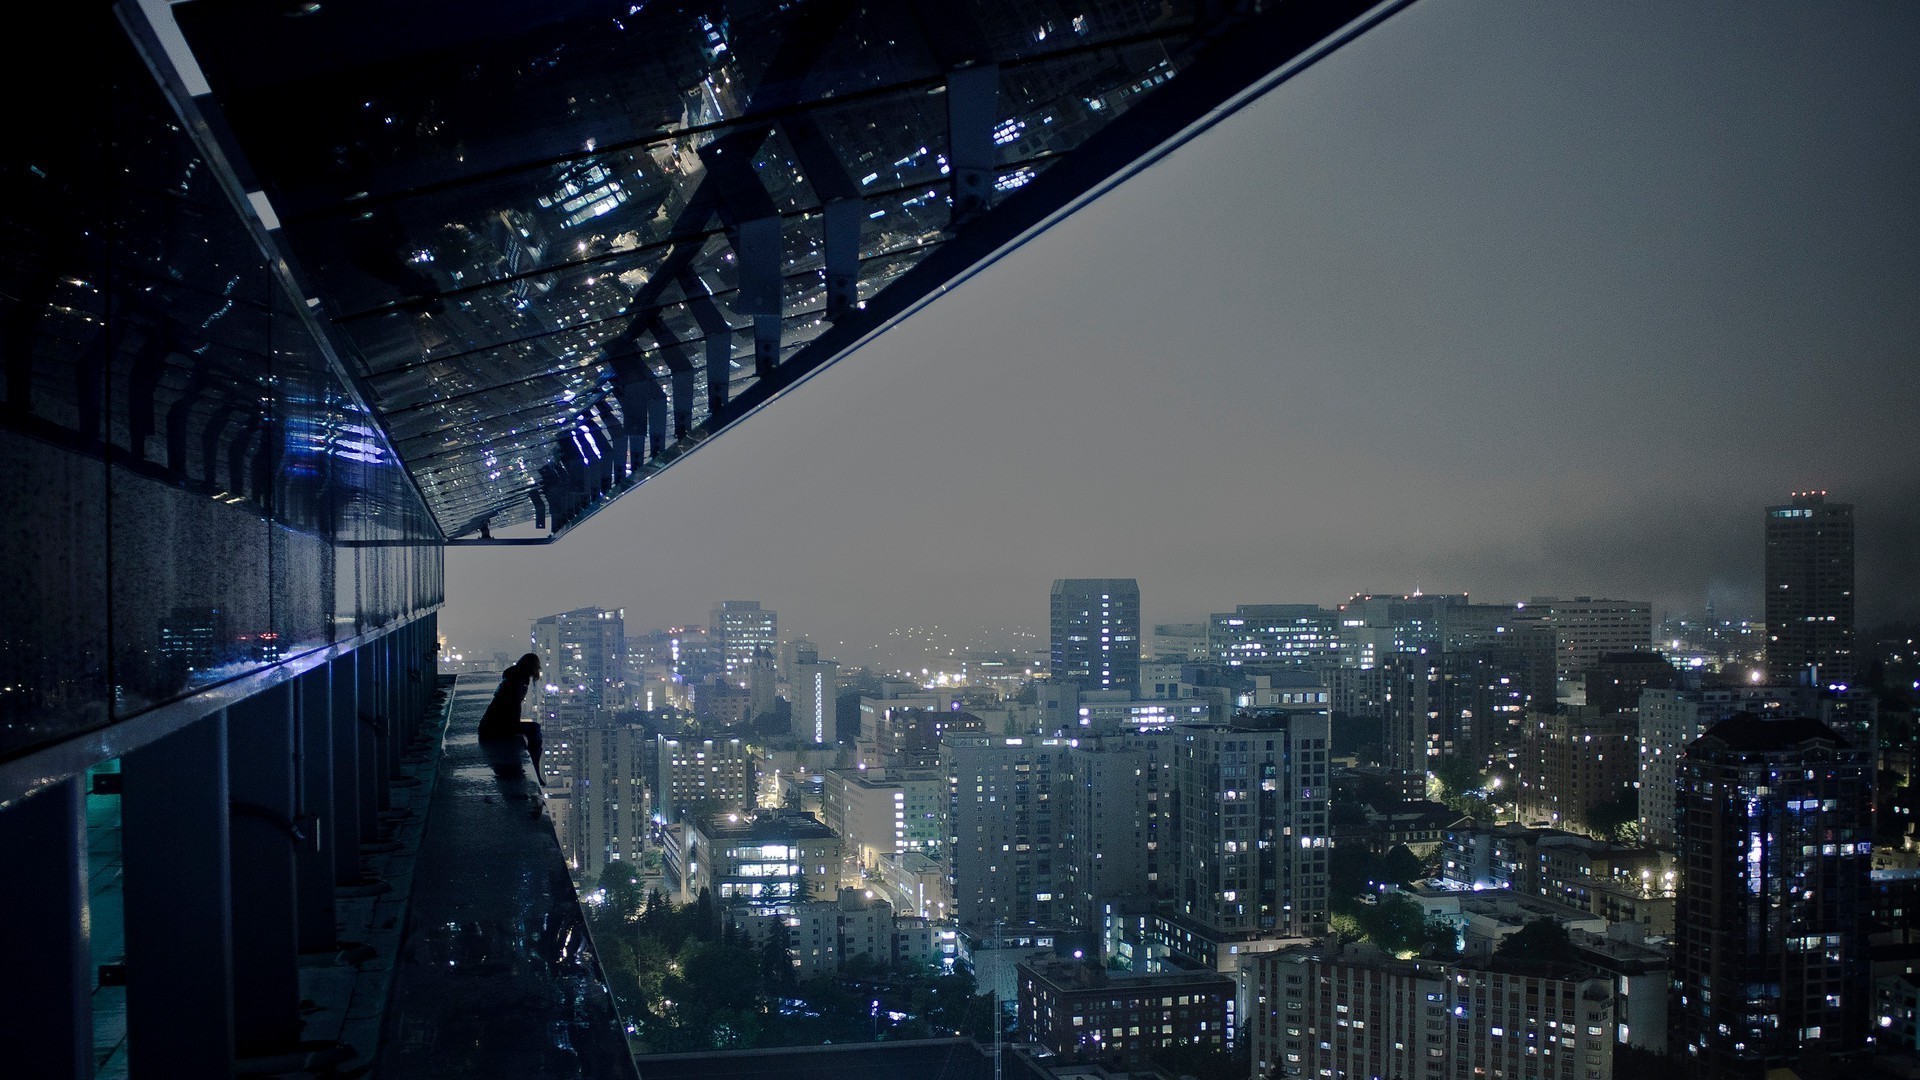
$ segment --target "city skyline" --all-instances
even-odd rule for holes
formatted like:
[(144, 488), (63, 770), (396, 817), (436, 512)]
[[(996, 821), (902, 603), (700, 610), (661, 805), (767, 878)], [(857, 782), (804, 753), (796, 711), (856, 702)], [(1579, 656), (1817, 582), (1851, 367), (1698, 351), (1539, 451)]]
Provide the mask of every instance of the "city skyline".
[[(1056, 577), (1122, 574), (1145, 582), (1145, 623), (1193, 618), (1251, 601), (1333, 603), (1356, 591), (1467, 591), (1485, 599), (1587, 594), (1649, 598), (1658, 608), (1760, 612), (1763, 555), (1754, 517), (1795, 490), (1826, 489), (1859, 507), (1859, 625), (1919, 616), (1919, 437), (1899, 412), (1920, 394), (1913, 293), (1920, 279), (1919, 120), (1892, 104), (1916, 98), (1914, 11), (1505, 9), (1420, 4), (1251, 106), (788, 396), (780, 413), (714, 441), (559, 544), (552, 560), (520, 548), (448, 550), (446, 632), (476, 645), (517, 636), (526, 617), (616, 599), (640, 626), (698, 621), (718, 597), (755, 596), (816, 639), (865, 641), (901, 625), (1043, 627), (1045, 585)], [(1738, 39), (1741, 63), (1705, 63)]]
[(926, 1077), (1061, 1080), (1096, 1072), (1219, 1080), (1762, 1080), (1920, 1075), (1920, 362), (1920, 7), (1130, 0), (946, 4), (372, 4), (147, 3), (50, 8), (51, 89), (1, 155), (0, 480), (15, 510), (0, 660), (0, 858), (10, 865), (6, 1074), (79, 1080), (229, 1075)]

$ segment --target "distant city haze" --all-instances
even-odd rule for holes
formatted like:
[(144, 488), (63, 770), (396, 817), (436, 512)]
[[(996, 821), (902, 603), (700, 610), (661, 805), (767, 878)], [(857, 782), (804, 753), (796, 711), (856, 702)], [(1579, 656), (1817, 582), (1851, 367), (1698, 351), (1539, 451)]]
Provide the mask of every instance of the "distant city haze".
[(624, 606), (629, 629), (703, 623), (720, 599), (754, 599), (779, 613), (781, 630), (854, 662), (896, 628), (938, 626), (956, 639), (1045, 644), (1050, 582), (1061, 577), (1136, 577), (1146, 627), (1258, 602), (1336, 603), (1360, 591), (1468, 592), (1486, 601), (1583, 594), (1652, 600), (1659, 609), (1759, 616), (1763, 507), (1817, 487), (1857, 506), (1859, 624), (1920, 615), (1920, 124), (1920, 5), (1524, 5), (1427, 0), (1245, 110), (606, 510), (550, 550), (449, 548), (443, 633), (468, 649), (522, 652), (532, 618), (585, 605)]

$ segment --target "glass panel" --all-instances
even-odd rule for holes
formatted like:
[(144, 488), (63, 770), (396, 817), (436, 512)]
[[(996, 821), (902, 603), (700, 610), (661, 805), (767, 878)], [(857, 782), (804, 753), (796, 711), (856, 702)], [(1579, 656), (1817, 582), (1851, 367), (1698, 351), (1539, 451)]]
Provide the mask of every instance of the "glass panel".
[(0, 501), (10, 509), (0, 523), (6, 558), (0, 560), (0, 759), (101, 725), (108, 719), (108, 640), (107, 636), (105, 468), (100, 462), (0, 428)]
[[(8, 502), (8, 559), (0, 581), (0, 757), (138, 712), (333, 640), (340, 629), (415, 615), (440, 595), (437, 533), (389, 447), (350, 401), (241, 219), (105, 8), (61, 9), (73, 32), (51, 36), (86, 53), (68, 60), (83, 77), (51, 107), (22, 118), (0, 164), (0, 392), (0, 492)], [(358, 562), (335, 556), (333, 537), (357, 530), (381, 540), (407, 540)]]

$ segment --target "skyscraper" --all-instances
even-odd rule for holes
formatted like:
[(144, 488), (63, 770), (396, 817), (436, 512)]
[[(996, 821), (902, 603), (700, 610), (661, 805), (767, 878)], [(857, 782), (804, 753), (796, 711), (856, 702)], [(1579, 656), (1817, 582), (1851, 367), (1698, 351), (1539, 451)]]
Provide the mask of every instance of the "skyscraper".
[(1791, 1064), (1799, 1054), (1844, 1055), (1865, 1051), (1871, 1000), (1868, 930), (1871, 850), (1870, 755), (1816, 720), (1739, 715), (1716, 724), (1686, 749), (1677, 784), (1680, 868), (1674, 960), (1680, 991), (1676, 1031), (1686, 1053), (1709, 1080), (1759, 1078), (1767, 1067)]
[(812, 661), (794, 664), (791, 670), (791, 733), (797, 740), (814, 743), (833, 743), (839, 740), (837, 715), (838, 665), (835, 661)]
[(1052, 801), (1056, 770), (1064, 768), (1068, 744), (1054, 739), (998, 738), (968, 733), (946, 735), (941, 742), (940, 764), (949, 786), (950, 865), (955, 917), (967, 930), (982, 931), (997, 927), (1053, 927), (1065, 920), (1069, 907), (1063, 889), (1065, 867), (1061, 863)]
[(1211, 614), (1208, 625), (1208, 657), (1217, 664), (1263, 671), (1279, 668), (1332, 667), (1339, 662), (1339, 612), (1307, 604), (1255, 604), (1237, 606), (1235, 612)]
[(1816, 682), (1848, 682), (1854, 674), (1854, 525), (1852, 504), (1826, 502), (1824, 491), (1793, 492), (1789, 505), (1767, 507), (1765, 523), (1765, 612), (1768, 674), (1776, 681), (1801, 681), (1811, 673)]
[(648, 829), (644, 795), (645, 729), (637, 725), (595, 724), (573, 735), (568, 743), (572, 754), (573, 800), (566, 840), (580, 882), (596, 882), (611, 862), (638, 860)]
[(1088, 690), (1138, 690), (1141, 647), (1141, 615), (1138, 585), (1136, 579), (1057, 579), (1051, 590), (1051, 677), (1056, 680), (1071, 681)]
[(708, 634), (717, 642), (727, 678), (737, 683), (745, 679), (748, 668), (760, 651), (764, 650), (771, 655), (777, 648), (777, 612), (764, 610), (757, 601), (723, 601), (712, 609)]
[(1074, 741), (1056, 778), (1055, 811), (1059, 825), (1067, 920), (1078, 926), (1099, 927), (1103, 907), (1114, 902), (1141, 907), (1172, 892), (1172, 845), (1167, 819), (1172, 810), (1172, 759), (1175, 740), (1165, 732), (1124, 734)]
[(1686, 747), (1717, 723), (1744, 712), (1763, 715), (1815, 717), (1857, 746), (1870, 746), (1878, 710), (1875, 692), (1861, 688), (1836, 691), (1800, 686), (1756, 685), (1708, 689), (1650, 688), (1641, 694), (1638, 717), (1640, 750), (1639, 801), (1642, 841), (1668, 847), (1676, 845), (1675, 823), (1677, 779), (1681, 757)]
[(1304, 937), (1324, 930), (1328, 908), (1328, 862), (1330, 854), (1328, 764), (1329, 719), (1324, 715), (1301, 714), (1293, 716), (1236, 720), (1233, 725), (1181, 726), (1174, 729), (1176, 806), (1173, 837), (1179, 866), (1174, 908), (1183, 917), (1212, 933), (1262, 932)]
[(619, 695), (625, 684), (625, 636), (622, 610), (587, 607), (544, 617), (532, 623), (531, 638), (535, 653), (540, 657), (541, 669), (535, 696), (543, 713), (551, 716), (559, 705), (612, 706), (620, 704)]

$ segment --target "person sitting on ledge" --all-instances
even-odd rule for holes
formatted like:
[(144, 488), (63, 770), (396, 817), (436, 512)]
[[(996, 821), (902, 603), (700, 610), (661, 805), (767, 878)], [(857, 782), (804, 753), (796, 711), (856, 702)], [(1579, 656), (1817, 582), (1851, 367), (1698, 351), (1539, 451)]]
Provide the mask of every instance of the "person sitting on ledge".
[(536, 654), (528, 653), (506, 669), (496, 693), (479, 722), (478, 737), (483, 742), (513, 740), (523, 740), (533, 765), (536, 780), (544, 788), (544, 777), (541, 770), (542, 734), (539, 723), (521, 720), (521, 710), (531, 682), (540, 673), (540, 662)]

